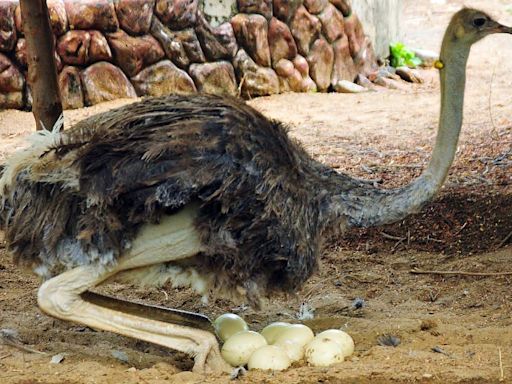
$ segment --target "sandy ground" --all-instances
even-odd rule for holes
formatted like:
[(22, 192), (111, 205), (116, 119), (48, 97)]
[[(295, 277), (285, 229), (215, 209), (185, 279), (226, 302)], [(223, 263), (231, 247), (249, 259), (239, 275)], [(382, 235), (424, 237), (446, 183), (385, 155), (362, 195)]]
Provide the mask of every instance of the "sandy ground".
[[(220, 300), (204, 305), (189, 290), (151, 289), (113, 285), (104, 289), (107, 293), (144, 302), (202, 312), (212, 317), (227, 311), (239, 312), (256, 331), (274, 320), (295, 321), (300, 304), (305, 302), (315, 310), (315, 319), (305, 322), (316, 331), (336, 327), (348, 331), (356, 341), (356, 353), (346, 361), (331, 368), (314, 368), (300, 365), (279, 373), (251, 372), (235, 381), (242, 383), (477, 383), (512, 382), (512, 274), (498, 276), (491, 273), (512, 271), (511, 209), (512, 119), (512, 37), (493, 36), (474, 46), (468, 67), (465, 122), (457, 159), (445, 187), (438, 197), (420, 213), (396, 224), (376, 229), (351, 231), (343, 238), (334, 240), (323, 256), (321, 271), (294, 297), (272, 299), (263, 311), (257, 312), (240, 304)], [(422, 72), (426, 84), (357, 95), (329, 94), (288, 94), (252, 100), (251, 104), (269, 116), (289, 122), (293, 136), (297, 137), (315, 157), (343, 171), (377, 181), (387, 188), (404, 183), (417, 176), (428, 160), (437, 124), (439, 93), (436, 71)], [(46, 354), (28, 353), (6, 345), (0, 345), (0, 383), (228, 383), (230, 379), (224, 376), (204, 376), (188, 372), (193, 362), (187, 356), (145, 343), (49, 318), (38, 310), (35, 302), (38, 280), (18, 270), (0, 248), (0, 328), (16, 329), (23, 343)], [(404, 40), (408, 45), (438, 50), (443, 30), (452, 13), (461, 7), (463, 1), (449, 0), (443, 5), (440, 1), (404, 0)], [(17, 111), (2, 111), (0, 115), (0, 161), (23, 143), (23, 138), (35, 129), (31, 114)], [(481, 0), (463, 2), (487, 10), (502, 21), (512, 24), (510, 1)], [(67, 125), (89, 115), (120, 105), (122, 100), (82, 110), (65, 112)], [(423, 270), (478, 272), (488, 275), (481, 276), (409, 273), (415, 268)], [(376, 338), (385, 334), (396, 336), (402, 341), (397, 347), (379, 346)], [(364, 298), (365, 306), (358, 311), (350, 306), (354, 298)], [(51, 356), (65, 354), (60, 364), (50, 364)], [(113, 353), (124, 353), (125, 362), (114, 357)]]

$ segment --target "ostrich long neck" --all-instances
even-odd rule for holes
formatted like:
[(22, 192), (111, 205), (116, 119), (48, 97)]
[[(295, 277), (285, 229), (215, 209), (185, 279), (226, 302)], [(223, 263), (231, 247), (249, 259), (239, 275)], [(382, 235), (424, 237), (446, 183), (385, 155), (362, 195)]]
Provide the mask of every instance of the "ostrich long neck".
[(440, 71), (441, 101), (441, 106), (438, 132), (432, 157), (424, 175), (431, 175), (432, 181), (434, 188), (434, 193), (441, 187), (447, 175), (455, 155), (463, 118), (463, 108), (467, 60), (469, 55), (469, 46), (449, 44), (448, 37), (443, 44), (443, 48), (440, 59), (444, 66)]
[(470, 47), (464, 44), (458, 44), (446, 33), (443, 43), (440, 58), (444, 66), (440, 71), (441, 95), (441, 106), (439, 127), (434, 150), (429, 164), (421, 176), (408, 185), (394, 190), (385, 190), (364, 186), (357, 188), (349, 194), (344, 203), (349, 207), (344, 209), (349, 219), (349, 224), (353, 226), (373, 226), (393, 222), (401, 219), (409, 214), (417, 211), (436, 194), (445, 180), (455, 155), (463, 117), (463, 108), (466, 64), (469, 55)]

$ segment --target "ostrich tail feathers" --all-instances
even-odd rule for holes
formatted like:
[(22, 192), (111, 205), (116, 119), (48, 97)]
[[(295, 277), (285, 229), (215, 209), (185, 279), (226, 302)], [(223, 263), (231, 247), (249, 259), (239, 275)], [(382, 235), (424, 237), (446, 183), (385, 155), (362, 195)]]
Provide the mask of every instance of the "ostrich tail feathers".
[(60, 134), (63, 128), (64, 124), (64, 116), (61, 112), (61, 114), (51, 129), (47, 129), (44, 125), (42, 121), (40, 121), (41, 125), (44, 129), (37, 131), (28, 137), (28, 141), (33, 147), (38, 146), (42, 146), (51, 147), (54, 145), (58, 144), (59, 140), (61, 136)]
[(64, 123), (64, 117), (63, 113), (61, 113), (56, 121), (53, 126), (51, 130), (46, 128), (44, 124), (40, 119), (40, 123), (41, 125), (44, 129), (40, 132), (45, 132), (58, 133), (63, 129)]
[(3, 216), (5, 210), (6, 202), (10, 197), (13, 192), (13, 188), (18, 177), (23, 174), (25, 178), (30, 177), (34, 166), (38, 164), (42, 156), (60, 144), (62, 139), (61, 131), (64, 121), (64, 117), (62, 113), (51, 130), (43, 130), (37, 131), (30, 135), (26, 140), (27, 145), (10, 155), (4, 164), (0, 165), (0, 216)]

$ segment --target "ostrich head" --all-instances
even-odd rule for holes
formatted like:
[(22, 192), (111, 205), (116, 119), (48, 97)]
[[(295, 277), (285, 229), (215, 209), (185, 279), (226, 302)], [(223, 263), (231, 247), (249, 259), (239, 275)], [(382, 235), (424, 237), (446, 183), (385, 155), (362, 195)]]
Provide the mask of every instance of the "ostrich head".
[(488, 35), (495, 33), (512, 33), (512, 28), (503, 25), (497, 22), (490, 16), (482, 11), (474, 9), (466, 8), (455, 14), (445, 36), (450, 37), (452, 42), (457, 42), (457, 44), (464, 43), (469, 46), (473, 44)]

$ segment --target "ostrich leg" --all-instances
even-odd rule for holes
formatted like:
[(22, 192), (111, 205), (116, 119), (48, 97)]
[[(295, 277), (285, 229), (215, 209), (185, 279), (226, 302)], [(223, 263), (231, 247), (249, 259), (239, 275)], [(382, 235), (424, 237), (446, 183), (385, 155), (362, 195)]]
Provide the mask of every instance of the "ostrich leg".
[(200, 251), (200, 243), (193, 226), (194, 211), (188, 208), (175, 215), (164, 218), (159, 225), (149, 225), (143, 228), (129, 251), (121, 258), (116, 266), (107, 268), (91, 265), (80, 266), (65, 272), (43, 283), (38, 291), (38, 304), (43, 311), (60, 319), (80, 323), (93, 328), (112, 332), (150, 342), (190, 354), (195, 360), (194, 371), (228, 371), (232, 369), (222, 360), (216, 338), (213, 334), (202, 329), (162, 321), (162, 315), (154, 317), (149, 314), (161, 312), (148, 305), (147, 311), (141, 310), (144, 306), (85, 292), (91, 288), (96, 286), (117, 273), (130, 268), (135, 268), (189, 257)]
[(80, 295), (88, 289), (97, 285), (111, 274), (102, 272), (95, 266), (82, 266), (66, 272), (47, 281), (40, 288), (38, 294), (38, 304), (44, 312), (60, 319), (80, 323), (93, 328), (112, 332), (157, 344), (189, 354), (195, 358), (194, 371), (220, 371), (229, 370), (227, 364), (222, 360), (216, 338), (212, 333), (195, 328), (168, 323), (111, 309), (106, 306), (97, 305), (82, 299)]

